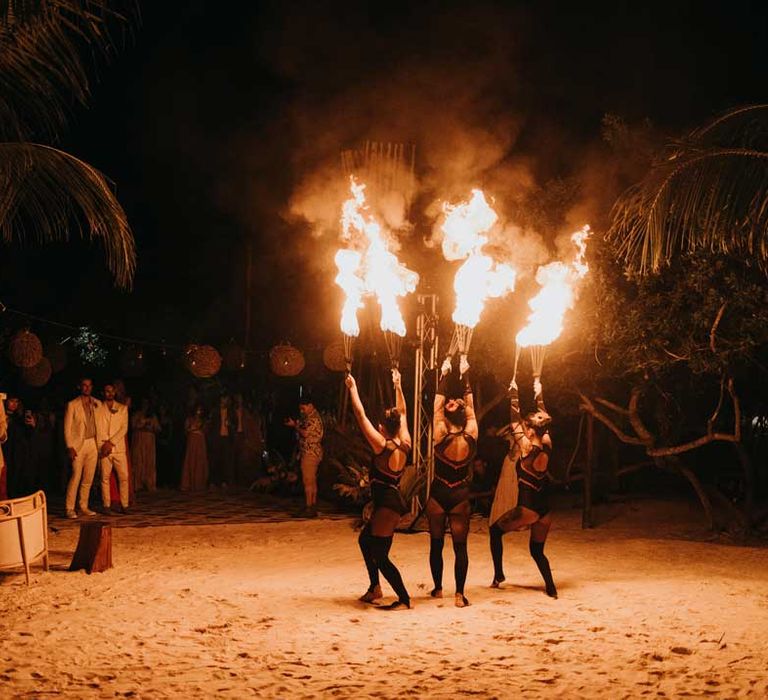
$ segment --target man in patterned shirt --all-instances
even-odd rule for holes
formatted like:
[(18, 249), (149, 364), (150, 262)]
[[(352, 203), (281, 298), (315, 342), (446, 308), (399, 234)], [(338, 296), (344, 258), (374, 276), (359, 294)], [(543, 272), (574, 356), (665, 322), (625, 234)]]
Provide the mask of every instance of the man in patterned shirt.
[(322, 442), (324, 431), (321, 416), (314, 406), (311, 397), (305, 395), (299, 401), (300, 419), (297, 421), (291, 418), (286, 420), (286, 424), (296, 429), (299, 439), (300, 462), (305, 493), (306, 507), (297, 515), (305, 517), (317, 517), (317, 470), (323, 455)]

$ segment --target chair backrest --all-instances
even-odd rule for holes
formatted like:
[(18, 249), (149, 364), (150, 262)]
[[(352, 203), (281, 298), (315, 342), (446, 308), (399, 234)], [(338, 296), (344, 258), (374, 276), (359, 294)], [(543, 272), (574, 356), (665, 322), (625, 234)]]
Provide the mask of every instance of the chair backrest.
[(32, 562), (47, 551), (47, 516), (45, 495), (42, 490), (37, 493), (21, 498), (0, 501), (0, 568), (19, 566), (23, 564), (21, 532), (23, 532), (24, 543), (28, 562)]

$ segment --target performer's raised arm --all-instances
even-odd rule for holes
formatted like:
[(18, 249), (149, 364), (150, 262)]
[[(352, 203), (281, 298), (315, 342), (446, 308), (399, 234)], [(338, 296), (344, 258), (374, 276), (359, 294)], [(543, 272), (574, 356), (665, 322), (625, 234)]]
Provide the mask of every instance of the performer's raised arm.
[(466, 421), (465, 432), (477, 440), (479, 432), (478, 424), (474, 407), (473, 393), (470, 381), (469, 372), (469, 365), (466, 359), (466, 356), (462, 356), (460, 364), (461, 379), (463, 380)]
[[(445, 420), (445, 412), (444, 412), (450, 374), (450, 363), (447, 359), (449, 369), (448, 372), (443, 372), (434, 398), (433, 417), (433, 439), (434, 443), (438, 443), (444, 438), (448, 431)], [(445, 362), (443, 368), (445, 370)]]
[(354, 415), (362, 433), (373, 450), (377, 454), (384, 449), (386, 440), (382, 434), (376, 429), (368, 418), (359, 395), (355, 380), (351, 374), (346, 374), (345, 383), (349, 390)]
[(400, 370), (392, 368), (392, 379), (395, 392), (395, 405), (400, 415), (400, 433), (401, 443), (406, 449), (410, 449), (412, 445), (412, 441), (408, 427), (407, 414), (407, 408), (405, 398), (402, 389)]
[(548, 413), (544, 403), (543, 394), (543, 389), (542, 384), (539, 377), (537, 375), (534, 379), (534, 394), (537, 410), (546, 413)]
[(513, 442), (520, 447), (522, 442), (527, 440), (524, 429), (523, 420), (520, 410), (518, 386), (515, 379), (513, 377), (508, 389), (508, 395), (510, 399), (510, 426)]

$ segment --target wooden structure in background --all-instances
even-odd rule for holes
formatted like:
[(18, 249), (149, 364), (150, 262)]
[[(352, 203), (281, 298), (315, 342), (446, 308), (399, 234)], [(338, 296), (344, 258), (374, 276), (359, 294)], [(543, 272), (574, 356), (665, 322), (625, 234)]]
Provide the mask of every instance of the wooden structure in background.
[(404, 216), (408, 217), (415, 192), (415, 144), (366, 141), (361, 148), (342, 150), (341, 155), (342, 170), (347, 176), (354, 175), (367, 186), (366, 194), (375, 205), (395, 193), (402, 197), (404, 205)]

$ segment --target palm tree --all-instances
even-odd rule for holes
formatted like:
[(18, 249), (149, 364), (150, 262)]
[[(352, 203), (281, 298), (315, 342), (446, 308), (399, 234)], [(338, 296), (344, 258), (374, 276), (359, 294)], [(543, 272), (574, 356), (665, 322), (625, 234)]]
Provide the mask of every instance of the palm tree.
[(669, 146), (653, 164), (644, 178), (625, 192), (614, 205), (612, 224), (608, 233), (630, 274), (643, 274), (656, 271), (680, 252), (702, 249), (742, 255), (768, 273), (768, 104), (756, 104), (733, 109)]
[(0, 0), (0, 237), (5, 241), (31, 240), (42, 243), (68, 239), (71, 229), (85, 238), (100, 240), (105, 248), (108, 266), (119, 286), (129, 288), (132, 282), (136, 258), (134, 239), (125, 214), (104, 174), (74, 156), (37, 140), (52, 141), (58, 138), (74, 106), (87, 102), (90, 83), (83, 55), (89, 53), (108, 58), (139, 17), (135, 0)]

